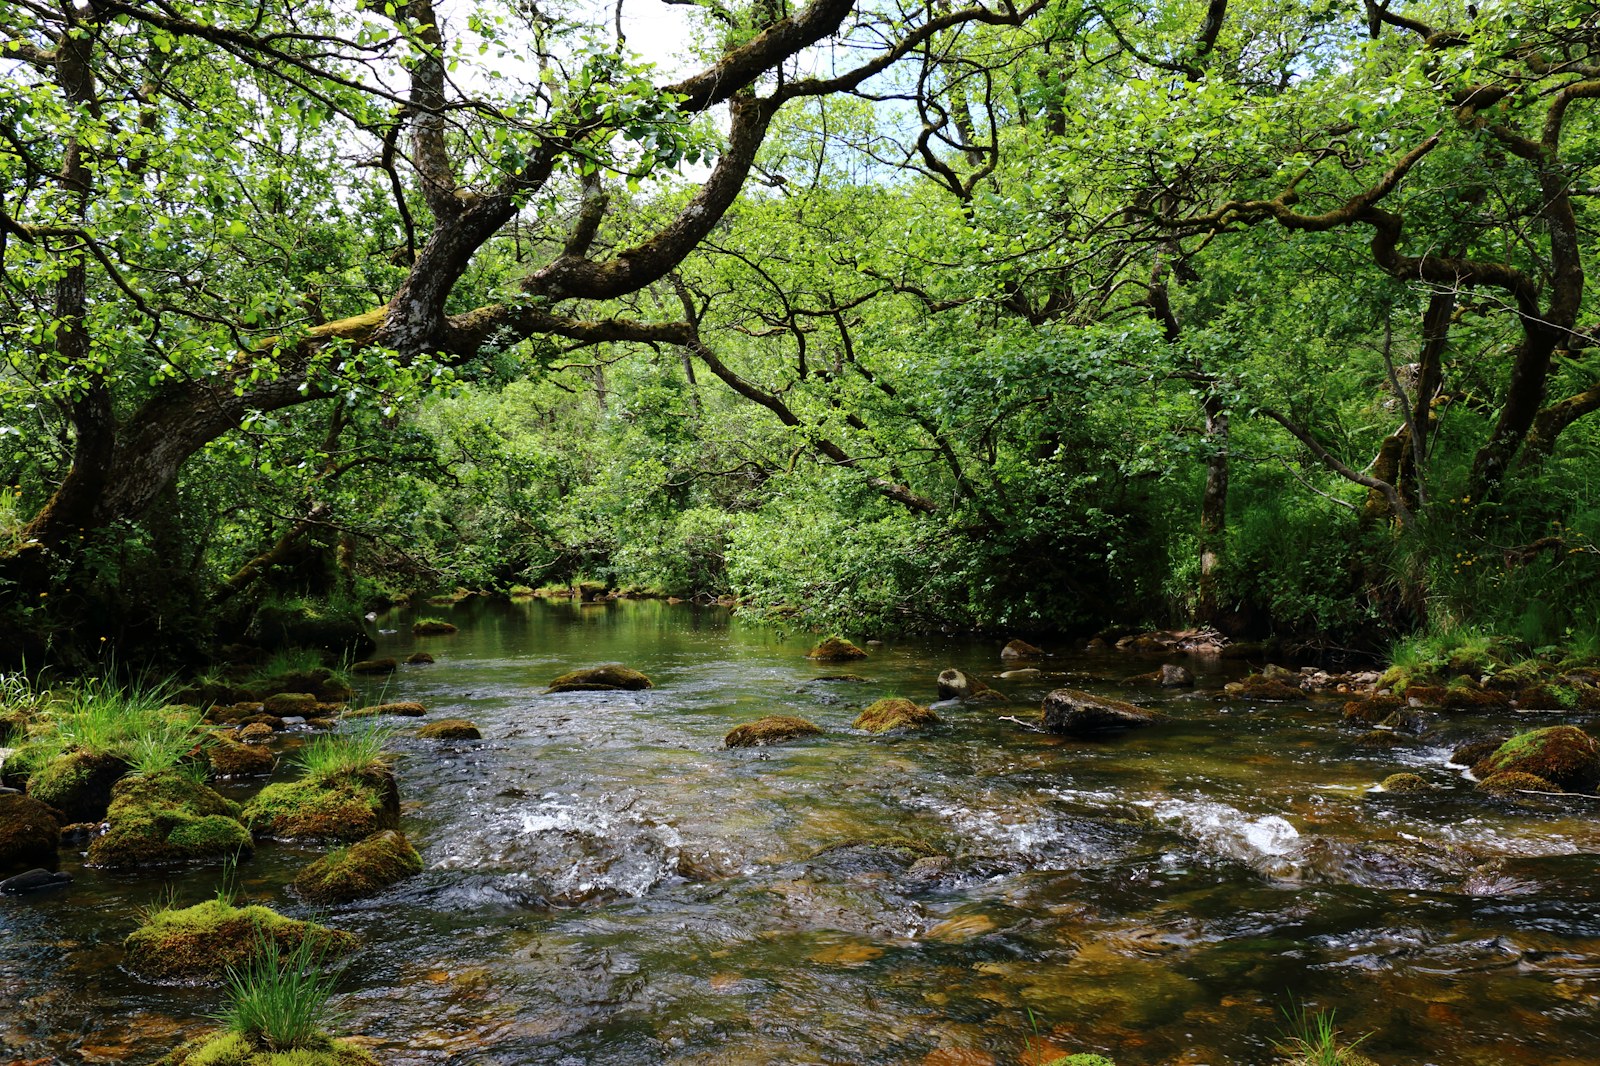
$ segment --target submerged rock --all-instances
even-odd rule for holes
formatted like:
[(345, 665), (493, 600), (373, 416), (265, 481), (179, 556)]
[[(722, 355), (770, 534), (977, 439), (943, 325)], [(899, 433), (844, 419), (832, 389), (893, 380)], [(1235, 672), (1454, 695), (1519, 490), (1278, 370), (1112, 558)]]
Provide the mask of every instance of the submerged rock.
[(938, 715), (928, 708), (919, 706), (909, 700), (901, 698), (887, 698), (876, 701), (863, 710), (853, 723), (854, 727), (875, 734), (879, 734), (901, 728), (917, 728), (925, 725), (936, 724), (940, 721)]
[(794, 716), (772, 715), (736, 727), (727, 733), (724, 739), (725, 746), (729, 748), (761, 746), (809, 736), (821, 735), (824, 730), (807, 720)]
[(105, 752), (75, 751), (60, 756), (50, 761), (28, 780), (28, 794), (61, 812), (69, 822), (97, 822), (103, 818), (110, 803), (112, 786), (129, 772), (131, 766), (119, 756)]
[(253, 852), (253, 838), (239, 819), (240, 807), (208, 787), (175, 770), (157, 774), (127, 777), (115, 786), (107, 817), (110, 829), (91, 843), (87, 855), (87, 865), (108, 868), (125, 868), (186, 861), (220, 861)]
[(822, 675), (812, 679), (812, 681), (819, 682), (869, 683), (870, 679), (854, 673), (837, 673), (839, 674)]
[(1037, 659), (1045, 657), (1045, 651), (1025, 641), (1018, 639), (1013, 639), (1004, 646), (1000, 653), (1001, 660), (1014, 661)]
[(360, 718), (380, 716), (423, 717), (427, 712), (426, 707), (420, 703), (412, 701), (402, 701), (367, 706), (345, 712), (345, 718)]
[(635, 691), (653, 688), (652, 680), (639, 671), (615, 664), (576, 670), (563, 674), (552, 680), (546, 693), (556, 693), (578, 691), (628, 690)]
[(420, 636), (431, 635), (446, 635), (458, 632), (458, 627), (451, 623), (434, 619), (424, 619), (413, 623), (411, 628), (414, 635)]
[(423, 739), (460, 740), (477, 740), (482, 739), (481, 731), (472, 722), (457, 718), (439, 720), (421, 728), (417, 735)]
[(1061, 688), (1052, 691), (1044, 698), (1041, 715), (1041, 725), (1046, 731), (1071, 735), (1091, 735), (1146, 726), (1162, 721), (1165, 717), (1160, 712), (1129, 703), (1076, 690)]
[(1584, 731), (1574, 726), (1560, 725), (1531, 731), (1511, 738), (1473, 767), (1473, 774), (1483, 781), (1497, 774), (1514, 772), (1534, 775), (1556, 784), (1557, 791), (1593, 792), (1600, 783), (1600, 745)]
[(372, 660), (364, 660), (351, 664), (350, 673), (368, 675), (393, 673), (398, 667), (397, 661), (392, 657)]
[(55, 864), (60, 841), (60, 825), (56, 811), (36, 798), (15, 794), (0, 795), (0, 871), (23, 869), (34, 866)]
[(374, 767), (364, 771), (348, 771), (320, 779), (306, 779), (269, 785), (246, 804), (243, 811), (244, 823), (253, 831), (278, 839), (311, 839), (358, 840), (380, 830), (398, 827), (399, 799), (394, 777), (387, 769)]
[(827, 636), (810, 650), (807, 657), (815, 661), (834, 662), (859, 660), (867, 657), (867, 652), (842, 637)]
[(236, 907), (223, 899), (212, 899), (188, 908), (153, 912), (124, 942), (126, 968), (142, 979), (159, 982), (208, 982), (220, 980), (230, 967), (236, 968), (246, 963), (268, 938), (275, 941), (281, 954), (292, 952), (303, 939), (310, 938), (326, 959), (352, 951), (356, 942), (351, 934), (311, 923), (287, 918), (264, 906)]
[(354, 1044), (321, 1036), (308, 1041), (306, 1046), (284, 1051), (275, 1051), (261, 1048), (239, 1033), (223, 1030), (189, 1041), (158, 1061), (154, 1066), (379, 1066), (378, 1060)]
[(291, 890), (301, 899), (318, 904), (342, 903), (371, 896), (400, 881), (421, 872), (422, 860), (406, 837), (397, 830), (385, 830), (316, 860), (300, 872), (290, 883)]
[(1388, 775), (1381, 783), (1381, 788), (1386, 792), (1400, 794), (1432, 791), (1436, 791), (1436, 787), (1425, 780), (1417, 774), (1405, 772)]
[(21, 895), (62, 888), (71, 883), (74, 879), (69, 874), (39, 868), (35, 868), (0, 881), (0, 894), (13, 895)]
[(435, 663), (435, 657), (430, 653), (423, 651), (412, 652), (406, 659), (405, 662), (412, 665), (431, 664)]

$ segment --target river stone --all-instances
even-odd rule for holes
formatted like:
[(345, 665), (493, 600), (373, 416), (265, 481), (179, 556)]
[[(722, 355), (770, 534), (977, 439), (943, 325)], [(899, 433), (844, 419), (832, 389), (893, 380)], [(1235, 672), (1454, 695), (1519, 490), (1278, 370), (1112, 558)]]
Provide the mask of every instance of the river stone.
[(852, 661), (867, 658), (867, 653), (849, 641), (837, 636), (828, 636), (809, 651), (807, 657), (815, 661), (828, 662)]
[(1160, 712), (1115, 699), (1097, 696), (1077, 690), (1063, 688), (1052, 691), (1044, 698), (1040, 723), (1046, 731), (1070, 735), (1091, 735), (1151, 725), (1165, 719)]
[(1158, 682), (1163, 687), (1188, 687), (1193, 686), (1195, 682), (1192, 674), (1186, 667), (1176, 664), (1165, 664), (1160, 668)]
[(1400, 794), (1433, 791), (1437, 788), (1415, 773), (1402, 772), (1389, 775), (1381, 783), (1381, 788), (1386, 792)]
[(32, 797), (21, 795), (0, 796), (0, 870), (21, 869), (42, 864), (54, 865), (60, 841), (60, 825), (56, 812), (48, 805)]
[(1463, 743), (1453, 750), (1447, 761), (1451, 764), (1470, 768), (1496, 752), (1508, 738), (1503, 736), (1470, 740)]
[(411, 653), (406, 659), (405, 663), (413, 665), (432, 664), (436, 661), (433, 655), (424, 651), (419, 651)]
[(381, 716), (424, 717), (428, 711), (422, 703), (411, 701), (404, 701), (372, 705), (345, 712), (347, 718), (360, 718)]
[(0, 894), (19, 895), (64, 887), (74, 879), (69, 874), (36, 868), (0, 881)]
[(937, 680), (938, 694), (941, 700), (950, 699), (970, 699), (994, 702), (1009, 702), (1003, 695), (989, 686), (983, 681), (954, 668), (950, 668), (941, 672)]
[(1298, 686), (1300, 675), (1297, 671), (1268, 662), (1261, 670), (1260, 676), (1268, 680), (1286, 682)]
[(1013, 639), (1002, 648), (1000, 655), (1002, 659), (1007, 661), (1035, 659), (1044, 657), (1045, 654), (1043, 650), (1020, 639)]
[(885, 698), (877, 701), (865, 708), (853, 723), (854, 727), (876, 735), (900, 728), (914, 728), (937, 723), (941, 720), (931, 709), (919, 706), (909, 700), (901, 698)]
[(431, 635), (448, 635), (458, 632), (458, 627), (451, 623), (439, 620), (428, 619), (414, 622), (411, 628), (414, 635), (420, 636)]
[(1484, 781), (1496, 774), (1513, 772), (1529, 774), (1553, 782), (1560, 790), (1572, 792), (1593, 792), (1600, 783), (1600, 745), (1584, 731), (1572, 725), (1560, 725), (1531, 731), (1509, 739), (1492, 754), (1473, 766), (1473, 775)]
[(610, 664), (597, 667), (581, 669), (562, 674), (551, 681), (546, 693), (556, 693), (577, 691), (642, 690), (653, 687), (652, 680), (639, 671), (617, 664)]
[(482, 740), (481, 730), (470, 721), (457, 718), (437, 720), (418, 731), (419, 738), (426, 739), (457, 740)]
[(808, 736), (821, 735), (824, 731), (813, 723), (795, 716), (775, 715), (764, 717), (756, 721), (738, 726), (726, 734), (724, 742), (727, 748), (760, 746)]
[(351, 665), (350, 672), (354, 674), (380, 674), (393, 673), (398, 667), (397, 661), (392, 657), (372, 660), (362, 660)]
[(1007, 680), (1027, 680), (1038, 679), (1044, 675), (1040, 669), (1031, 667), (1006, 670), (1000, 673), (999, 678)]
[(294, 715), (304, 715), (315, 710), (319, 701), (315, 694), (308, 692), (281, 692), (268, 696), (263, 701), (263, 711), (277, 716)]

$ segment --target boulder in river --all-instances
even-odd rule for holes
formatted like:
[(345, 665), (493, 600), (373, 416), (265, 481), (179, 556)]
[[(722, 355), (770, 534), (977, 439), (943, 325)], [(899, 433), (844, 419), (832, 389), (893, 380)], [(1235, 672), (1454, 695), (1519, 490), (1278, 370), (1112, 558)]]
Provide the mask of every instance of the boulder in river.
[(968, 699), (989, 702), (1003, 703), (1009, 701), (1004, 695), (981, 680), (970, 676), (955, 668), (949, 668), (940, 673), (937, 680), (937, 689), (940, 700), (959, 699)]
[(1195, 683), (1193, 675), (1187, 668), (1181, 665), (1168, 663), (1163, 665), (1158, 672), (1158, 684), (1162, 687), (1172, 688), (1181, 687), (1192, 687)]
[(128, 868), (189, 861), (222, 861), (253, 852), (253, 837), (239, 820), (240, 806), (179, 771), (171, 770), (158, 773), (125, 777), (113, 789), (107, 817), (109, 830), (91, 843), (86, 857), (89, 866), (108, 868)]
[(268, 785), (244, 806), (243, 821), (253, 831), (276, 839), (326, 839), (355, 841), (382, 829), (397, 828), (399, 819), (398, 791), (393, 775), (385, 768), (373, 767), (363, 771), (344, 771), (320, 778), (307, 778)]
[(263, 712), (278, 716), (295, 715), (304, 716), (315, 711), (319, 702), (317, 695), (309, 692), (278, 692), (263, 699)]
[(809, 736), (821, 735), (824, 730), (809, 721), (795, 716), (771, 715), (739, 726), (727, 733), (724, 740), (725, 746), (729, 748), (761, 746)]
[(28, 794), (60, 811), (69, 822), (89, 822), (102, 820), (110, 803), (112, 786), (130, 771), (130, 765), (120, 756), (106, 752), (80, 750), (64, 754), (47, 763), (28, 780)]
[(60, 841), (60, 825), (56, 811), (36, 798), (17, 794), (0, 795), (0, 871), (19, 870), (34, 866), (55, 864)]
[(427, 709), (422, 703), (411, 701), (400, 701), (366, 706), (345, 712), (345, 718), (360, 718), (386, 716), (411, 717), (424, 717), (427, 713)]
[(38, 868), (34, 868), (0, 881), (0, 894), (9, 895), (23, 895), (65, 887), (73, 881), (72, 876), (66, 873)]
[(269, 776), (275, 767), (276, 760), (271, 748), (262, 745), (241, 743), (224, 737), (219, 737), (208, 747), (207, 752), (213, 775), (217, 777)]
[(1002, 648), (1000, 656), (1005, 662), (1037, 659), (1045, 657), (1045, 651), (1021, 639), (1013, 639)]
[(639, 671), (617, 664), (609, 664), (596, 667), (574, 670), (556, 677), (550, 684), (547, 693), (556, 693), (577, 691), (642, 690), (653, 687), (652, 680)]
[(322, 857), (303, 869), (291, 882), (289, 887), (300, 899), (316, 904), (335, 904), (369, 897), (406, 878), (421, 872), (422, 860), (406, 837), (397, 830), (384, 830)]
[(288, 1050), (276, 1050), (259, 1046), (244, 1035), (230, 1030), (219, 1030), (187, 1042), (158, 1061), (154, 1066), (379, 1066), (379, 1062), (363, 1049), (348, 1041), (319, 1037), (315, 1046)]
[(1512, 737), (1473, 767), (1473, 774), (1482, 781), (1496, 774), (1510, 772), (1530, 774), (1556, 784), (1558, 791), (1593, 792), (1600, 783), (1600, 743), (1579, 728), (1569, 725), (1560, 725), (1535, 730)]
[(1147, 726), (1161, 721), (1165, 718), (1160, 712), (1122, 701), (1077, 690), (1062, 688), (1051, 691), (1044, 699), (1041, 716), (1041, 725), (1046, 731), (1070, 735), (1093, 735)]
[(1402, 772), (1388, 775), (1381, 783), (1381, 787), (1385, 792), (1401, 794), (1433, 791), (1437, 788), (1415, 773)]
[(309, 936), (324, 959), (346, 953), (355, 947), (355, 938), (349, 933), (288, 918), (264, 906), (236, 907), (220, 897), (186, 908), (155, 911), (124, 941), (126, 969), (143, 979), (156, 982), (213, 982), (221, 980), (229, 968), (237, 968), (247, 963), (269, 938), (276, 942), (279, 953), (288, 954)]
[(1471, 740), (1458, 745), (1449, 756), (1448, 763), (1471, 768), (1498, 750), (1508, 739), (1505, 735)]
[(1563, 791), (1560, 786), (1551, 781), (1533, 774), (1516, 771), (1504, 771), (1491, 774), (1480, 781), (1477, 786), (1480, 791), (1496, 796), (1512, 796), (1522, 793), (1558, 793)]
[(413, 623), (411, 628), (413, 634), (418, 636), (437, 635), (448, 635), (458, 632), (458, 627), (451, 623), (436, 619), (422, 619)]
[(836, 636), (828, 636), (811, 648), (807, 657), (813, 660), (823, 662), (838, 662), (859, 660), (867, 657), (867, 652), (842, 637)]
[(874, 702), (863, 710), (854, 722), (854, 728), (877, 734), (904, 728), (916, 728), (926, 725), (937, 724), (940, 720), (937, 714), (927, 707), (922, 707), (909, 700), (901, 698), (885, 698)]
[(357, 661), (350, 666), (350, 673), (371, 675), (393, 673), (398, 667), (398, 661), (391, 657), (378, 659)]
[(406, 664), (414, 665), (433, 664), (436, 660), (432, 654), (424, 651), (417, 651), (410, 654), (405, 660)]
[(1406, 701), (1401, 697), (1390, 695), (1375, 695), (1364, 699), (1349, 701), (1344, 704), (1341, 717), (1346, 723), (1366, 725), (1373, 725), (1382, 721), (1396, 711), (1406, 706)]
[(449, 718), (436, 721), (425, 726), (418, 731), (418, 737), (424, 739), (457, 740), (478, 740), (483, 738), (478, 726), (467, 720), (458, 718)]
[(1225, 695), (1255, 701), (1290, 701), (1304, 699), (1306, 695), (1298, 686), (1289, 682), (1270, 678), (1260, 674), (1248, 676), (1240, 681), (1227, 684), (1224, 688)]

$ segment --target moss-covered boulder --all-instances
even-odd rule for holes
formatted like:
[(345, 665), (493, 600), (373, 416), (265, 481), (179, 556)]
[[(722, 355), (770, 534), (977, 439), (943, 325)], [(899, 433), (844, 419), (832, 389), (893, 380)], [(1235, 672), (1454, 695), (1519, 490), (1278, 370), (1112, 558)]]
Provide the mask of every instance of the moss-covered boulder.
[(1009, 661), (1019, 661), (1043, 658), (1046, 653), (1041, 649), (1025, 641), (1018, 639), (1013, 639), (1004, 646), (1000, 653), (1002, 660)]
[(399, 799), (394, 777), (387, 769), (373, 768), (363, 772), (346, 772), (319, 779), (308, 778), (268, 785), (244, 806), (243, 821), (254, 833), (278, 839), (314, 839), (356, 841), (384, 829), (399, 827)]
[(1368, 725), (1377, 724), (1396, 711), (1407, 706), (1407, 701), (1401, 697), (1392, 695), (1375, 695), (1364, 699), (1346, 702), (1343, 707), (1342, 718), (1346, 723)]
[(379, 1062), (365, 1051), (351, 1043), (323, 1037), (302, 1047), (286, 1051), (277, 1051), (261, 1048), (239, 1033), (224, 1031), (210, 1034), (184, 1044), (157, 1062), (155, 1066), (380, 1066)]
[(352, 674), (375, 675), (393, 673), (398, 667), (398, 662), (393, 658), (382, 658), (371, 660), (364, 660), (353, 663), (350, 668)]
[(901, 698), (884, 698), (871, 704), (863, 710), (853, 723), (854, 727), (875, 734), (879, 734), (898, 729), (915, 728), (938, 723), (940, 719), (936, 713), (909, 700)]
[(939, 673), (936, 684), (938, 695), (941, 700), (950, 699), (959, 699), (999, 703), (1010, 702), (1005, 696), (980, 679), (973, 677), (958, 669), (950, 668)]
[(458, 632), (458, 627), (451, 623), (436, 619), (424, 619), (414, 622), (411, 628), (414, 635), (420, 636), (441, 635), (448, 635)]
[(315, 694), (307, 692), (280, 692), (267, 696), (263, 701), (262, 708), (264, 712), (278, 717), (297, 716), (304, 717), (314, 713), (320, 701)]
[(428, 712), (422, 703), (411, 701), (402, 701), (371, 705), (346, 711), (345, 718), (360, 718), (380, 716), (423, 717)]
[(810, 721), (794, 716), (772, 715), (739, 726), (728, 732), (724, 739), (725, 746), (729, 748), (761, 746), (809, 736), (821, 735), (823, 730)]
[(436, 661), (433, 655), (424, 651), (416, 651), (407, 656), (405, 663), (411, 665), (417, 665), (432, 664)]
[(130, 765), (122, 757), (106, 752), (72, 751), (50, 761), (29, 777), (27, 790), (29, 795), (59, 810), (69, 822), (95, 822), (103, 818), (110, 803), (112, 787), (130, 771)]
[(418, 737), (424, 739), (457, 740), (475, 740), (482, 739), (481, 731), (472, 722), (457, 718), (438, 720), (425, 726), (418, 731)]
[(223, 899), (212, 899), (188, 908), (153, 912), (124, 942), (126, 968), (140, 978), (158, 982), (213, 982), (221, 980), (229, 969), (243, 966), (269, 937), (276, 942), (281, 957), (293, 951), (304, 938), (312, 938), (314, 947), (325, 959), (352, 951), (356, 942), (351, 934), (311, 923), (287, 918), (264, 906), (236, 907)]
[(15, 794), (0, 794), (0, 874), (42, 866), (54, 867), (60, 840), (60, 825), (56, 813), (51, 807), (32, 797)]
[(1492, 754), (1473, 766), (1473, 774), (1482, 781), (1498, 773), (1514, 772), (1534, 775), (1557, 785), (1557, 791), (1593, 792), (1600, 783), (1600, 743), (1579, 728), (1568, 724), (1535, 730), (1512, 737)]
[(224, 737), (219, 737), (208, 747), (208, 757), (213, 775), (217, 777), (245, 777), (270, 775), (275, 767), (276, 760), (271, 748), (258, 744), (243, 743)]
[(1553, 782), (1533, 774), (1514, 771), (1506, 771), (1492, 774), (1480, 780), (1477, 787), (1481, 791), (1496, 796), (1512, 796), (1523, 793), (1558, 793), (1563, 791), (1560, 786)]
[(810, 649), (807, 657), (815, 661), (824, 662), (839, 662), (860, 660), (867, 657), (867, 652), (840, 636), (828, 636)]
[(174, 862), (224, 860), (253, 851), (253, 839), (239, 819), (239, 806), (181, 772), (169, 771), (157, 774), (126, 777), (115, 785), (107, 815), (109, 829), (90, 844), (86, 861), (92, 866), (111, 868), (141, 867)]
[(1041, 710), (1040, 726), (1049, 732), (1080, 736), (1103, 734), (1152, 725), (1165, 719), (1160, 712), (1122, 701), (1077, 690), (1064, 688), (1051, 691), (1044, 699)]
[(1496, 752), (1508, 738), (1503, 736), (1469, 740), (1459, 745), (1452, 751), (1448, 761), (1459, 766), (1472, 767)]
[(421, 857), (403, 834), (396, 830), (385, 830), (316, 860), (300, 872), (288, 886), (299, 898), (315, 904), (333, 904), (369, 897), (406, 878), (422, 871)]
[(1306, 699), (1306, 693), (1296, 684), (1277, 678), (1269, 678), (1264, 675), (1250, 675), (1240, 681), (1227, 684), (1224, 688), (1225, 694), (1231, 697), (1255, 701), (1284, 702)]
[(633, 691), (653, 688), (652, 680), (639, 671), (616, 664), (609, 664), (596, 667), (581, 669), (562, 674), (551, 681), (547, 693), (580, 691), (628, 690)]
[(1405, 772), (1388, 775), (1381, 783), (1381, 787), (1385, 792), (1401, 794), (1434, 791), (1436, 787), (1425, 780), (1417, 774)]

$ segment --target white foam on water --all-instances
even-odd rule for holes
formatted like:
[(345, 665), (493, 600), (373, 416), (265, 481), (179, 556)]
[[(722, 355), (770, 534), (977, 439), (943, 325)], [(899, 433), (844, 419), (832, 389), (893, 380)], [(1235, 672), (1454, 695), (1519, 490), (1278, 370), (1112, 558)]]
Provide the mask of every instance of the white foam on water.
[(1281, 874), (1293, 868), (1293, 864), (1284, 862), (1300, 850), (1301, 834), (1284, 818), (1277, 815), (1254, 816), (1221, 802), (1169, 799), (1138, 801), (1136, 805), (1148, 808), (1157, 820), (1174, 826), (1204, 848), (1220, 856), (1253, 865), (1275, 874)]

